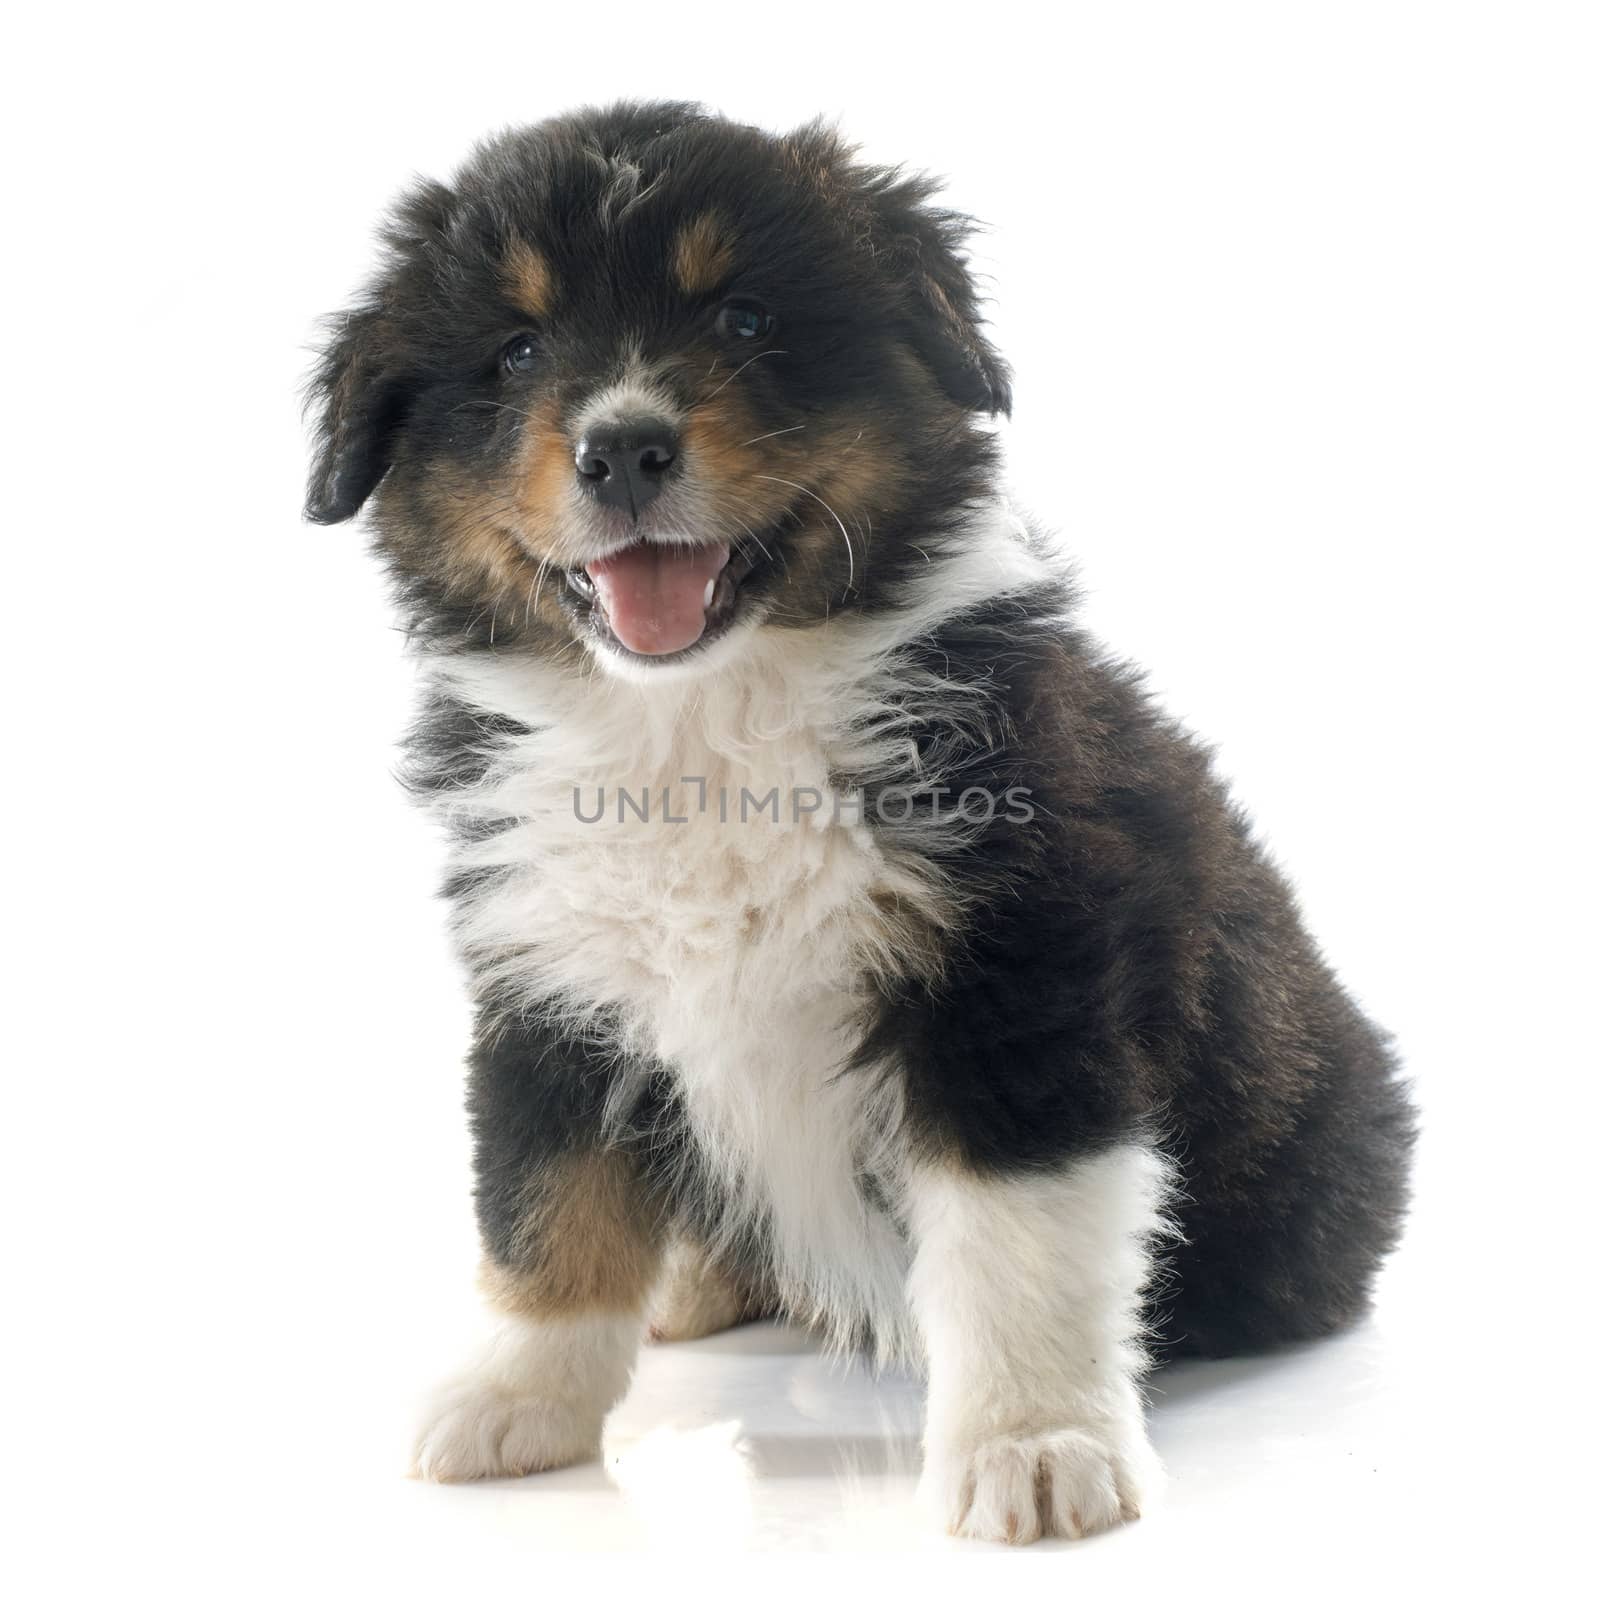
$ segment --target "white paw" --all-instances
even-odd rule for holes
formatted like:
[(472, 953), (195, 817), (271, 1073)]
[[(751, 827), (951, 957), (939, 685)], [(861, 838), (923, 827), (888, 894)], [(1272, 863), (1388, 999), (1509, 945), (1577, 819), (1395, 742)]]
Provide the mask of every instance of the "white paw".
[(604, 1417), (625, 1390), (638, 1347), (640, 1329), (638, 1316), (603, 1315), (549, 1321), (503, 1318), (473, 1364), (460, 1377), (435, 1393), (424, 1417), (413, 1455), (413, 1472), (420, 1477), (449, 1482), (501, 1476), (521, 1476), (598, 1456)]
[(950, 1451), (929, 1464), (929, 1491), (949, 1533), (1022, 1545), (1051, 1534), (1076, 1539), (1137, 1518), (1160, 1473), (1153, 1454), (1141, 1434), (1124, 1440), (1103, 1429), (1081, 1425), (1020, 1437), (997, 1438), (965, 1450)]
[(441, 1482), (458, 1482), (484, 1478), (521, 1476), (595, 1457), (599, 1452), (603, 1416), (594, 1416), (592, 1407), (576, 1408), (549, 1398), (470, 1380), (447, 1387), (436, 1395), (422, 1423), (414, 1450), (413, 1469), (417, 1476)]

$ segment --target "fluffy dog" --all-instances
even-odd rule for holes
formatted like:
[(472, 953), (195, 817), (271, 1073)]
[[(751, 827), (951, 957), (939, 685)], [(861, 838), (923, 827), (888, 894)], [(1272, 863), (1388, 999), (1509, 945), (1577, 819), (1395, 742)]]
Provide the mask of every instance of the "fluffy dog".
[(313, 381), (320, 436), (307, 515), (337, 523), (365, 504), (429, 680), (410, 777), (452, 829), (454, 926), (477, 1003), (470, 1097), (487, 1297), (504, 1326), (424, 1422), (416, 1465), (439, 1480), (526, 1473), (593, 1456), (647, 1326), (696, 1333), (776, 1305), (881, 1358), (925, 1363), (929, 1387), (924, 1490), (949, 1529), (990, 1539), (1085, 1534), (1135, 1516), (1156, 1477), (1138, 1386), (1152, 1349), (1219, 1356), (1328, 1332), (1358, 1316), (1402, 1217), (1413, 1117), (1387, 1044), (1335, 981), (1202, 751), (1074, 625), (1071, 591), (1049, 546), (1000, 497), (991, 415), (1010, 410), (1009, 370), (986, 340), (963, 250), (968, 220), (936, 205), (928, 179), (865, 164), (821, 125), (778, 137), (676, 104), (633, 104), (561, 117), (486, 143), (449, 184), (423, 183), (393, 211), (381, 271), (332, 336)]

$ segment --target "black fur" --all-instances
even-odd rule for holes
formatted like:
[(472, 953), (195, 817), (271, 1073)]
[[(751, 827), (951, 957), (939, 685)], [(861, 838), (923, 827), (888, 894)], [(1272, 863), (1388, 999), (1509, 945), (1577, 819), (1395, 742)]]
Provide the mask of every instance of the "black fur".
[[(916, 706), (920, 740), (971, 786), (1030, 789), (1035, 823), (991, 826), (948, 866), (977, 908), (939, 979), (886, 985), (869, 1017), (855, 1068), (904, 1073), (913, 1137), (984, 1172), (1042, 1168), (1146, 1130), (1179, 1159), (1184, 1187), (1164, 1335), (1171, 1350), (1218, 1355), (1335, 1329), (1357, 1314), (1401, 1224), (1414, 1117), (1387, 1044), (1339, 986), (1302, 928), (1290, 894), (1211, 771), (1206, 754), (1151, 703), (1136, 678), (1057, 620), (1070, 598), (1050, 586), (961, 615), (919, 646), (944, 677), (987, 686), (989, 720), (977, 729), (935, 701)], [(813, 127), (782, 141), (681, 105), (637, 105), (565, 117), (492, 142), (448, 186), (425, 184), (396, 209), (383, 273), (333, 338), (313, 386), (321, 433), (307, 513), (320, 522), (347, 519), (377, 490), (375, 530), (414, 632), (437, 650), (556, 651), (585, 634), (585, 601), (562, 585), (525, 607), (526, 572), (469, 571), (463, 540), (498, 538), (537, 406), (567, 407), (628, 334), (645, 333), (694, 404), (713, 309), (663, 282), (676, 228), (714, 207), (736, 235), (733, 289), (780, 308), (784, 357), (753, 365), (740, 393), (752, 434), (774, 432), (791, 472), (826, 427), (875, 429), (881, 471), (857, 487), (850, 514), (872, 528), (848, 577), (837, 539), (816, 537), (817, 508), (796, 500), (752, 532), (773, 549), (745, 581), (779, 627), (805, 627), (847, 608), (890, 609), (927, 562), (928, 533), (954, 529), (991, 484), (995, 447), (975, 418), (1010, 408), (1010, 374), (985, 339), (962, 251), (967, 221), (931, 205), (929, 181), (857, 164), (835, 135)], [(521, 1246), (529, 1174), (593, 1137), (618, 1064), (613, 1051), (500, 1002), (486, 994), (472, 1089), (484, 1233), (491, 1256), (508, 1263)], [(541, 376), (519, 389), (497, 357), (530, 318), (507, 301), (502, 263), (514, 240), (538, 247), (562, 286), (560, 304), (540, 327)], [(425, 789), (470, 781), (508, 730), (438, 701), (418, 727), (414, 780)], [(684, 1133), (666, 1077), (657, 1078), (629, 1122), (645, 1189), (668, 1207), (684, 1203)]]
[(908, 1080), (910, 1114), (929, 1142), (954, 1145), (974, 1168), (1048, 1167), (1146, 1128), (1179, 1158), (1185, 1188), (1178, 1215), (1184, 1233), (1163, 1311), (1163, 1343), (1169, 1354), (1230, 1354), (1334, 1330), (1362, 1311), (1374, 1270), (1399, 1236), (1415, 1120), (1386, 1042), (1343, 991), (1302, 928), (1291, 894), (1213, 774), (1206, 753), (1152, 705), (1132, 670), (1111, 664), (1083, 635), (1021, 625), (1013, 604), (965, 616), (926, 643), (957, 679), (1005, 662), (1005, 743), (993, 749), (976, 741), (953, 787), (1028, 788), (1038, 814), (1028, 827), (994, 826), (955, 868), (972, 881), (1027, 886), (1027, 893), (991, 893), (948, 978), (887, 994), (861, 1049), (862, 1062), (895, 1060)]

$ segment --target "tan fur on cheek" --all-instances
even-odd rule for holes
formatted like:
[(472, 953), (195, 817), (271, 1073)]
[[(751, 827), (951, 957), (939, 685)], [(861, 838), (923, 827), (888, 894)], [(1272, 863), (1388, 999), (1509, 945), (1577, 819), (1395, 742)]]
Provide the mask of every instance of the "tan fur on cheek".
[(840, 418), (835, 425), (828, 441), (819, 454), (825, 469), (818, 481), (819, 490), (842, 517), (860, 516), (894, 504), (905, 487), (905, 468), (897, 438), (870, 419)]
[(687, 295), (708, 294), (719, 288), (731, 273), (733, 262), (733, 240), (721, 218), (714, 212), (705, 212), (681, 229), (675, 241), (672, 262), (673, 277), (680, 290)]
[[(796, 429), (771, 430), (742, 400), (734, 387), (691, 412), (683, 430), (686, 460), (715, 510), (748, 526), (772, 525), (792, 510), (796, 520), (787, 524), (787, 550), (798, 585), (787, 588), (785, 606), (797, 615), (798, 597), (821, 585), (821, 594), (837, 596), (863, 582), (871, 556), (872, 521), (895, 505), (906, 489), (908, 467), (901, 442), (869, 409), (835, 411), (831, 416), (816, 416)], [(921, 368), (912, 366), (909, 377), (921, 380)]]
[(563, 559), (559, 529), (563, 513), (570, 500), (575, 469), (573, 448), (560, 426), (555, 404), (548, 402), (534, 409), (526, 421), (522, 446), (516, 465), (515, 503), (519, 518), (519, 535), (538, 558)]
[(599, 1150), (568, 1158), (530, 1178), (518, 1261), (509, 1264), (485, 1261), (480, 1273), (480, 1286), (490, 1304), (509, 1314), (538, 1319), (640, 1311), (655, 1281), (661, 1256), (659, 1207), (642, 1191), (629, 1159), (616, 1150)]
[(490, 609), (507, 629), (536, 620), (565, 634), (568, 624), (559, 602), (560, 578), (548, 568), (565, 564), (558, 519), (571, 461), (550, 406), (529, 418), (523, 445), (510, 468), (490, 477), (456, 465), (434, 467), (416, 493), (416, 505), (405, 540), (410, 565), (426, 572), (457, 600)]
[(467, 599), (516, 586), (525, 560), (517, 542), (497, 515), (493, 495), (453, 474), (435, 474), (421, 495), (427, 510), (430, 564), (451, 592)]
[(781, 513), (791, 497), (791, 490), (772, 478), (792, 476), (778, 453), (757, 448), (761, 425), (748, 410), (732, 398), (723, 397), (711, 406), (691, 413), (682, 430), (685, 458), (713, 501), (749, 524), (771, 521)]
[[(887, 426), (870, 406), (858, 410), (842, 409), (822, 421), (810, 437), (811, 457), (821, 468), (812, 483), (845, 521), (873, 517), (900, 503), (906, 491), (910, 469), (906, 442), (894, 428)], [(947, 413), (954, 423), (961, 415), (943, 395), (931, 373), (908, 347), (895, 347), (891, 354), (897, 386), (908, 392), (914, 414), (935, 418)]]
[(537, 321), (547, 317), (556, 300), (557, 286), (553, 271), (546, 257), (539, 251), (522, 241), (513, 241), (503, 261), (502, 279), (512, 303)]
[[(528, 415), (518, 453), (509, 470), (494, 478), (479, 478), (456, 468), (435, 471), (424, 495), (433, 542), (429, 561), (453, 593), (480, 600), (497, 591), (520, 595), (530, 592), (530, 583), (540, 565), (567, 565), (575, 556), (564, 547), (561, 528), (573, 470), (571, 449), (559, 427), (554, 403), (546, 402)], [(534, 586), (534, 597), (545, 620), (559, 621), (559, 610), (553, 607), (553, 586)]]
[(832, 582), (859, 590), (872, 558), (872, 523), (897, 503), (905, 490), (907, 469), (898, 438), (867, 414), (837, 413), (810, 440), (809, 471), (786, 474), (805, 484), (816, 498), (796, 491), (792, 502), (801, 519), (790, 546), (797, 572), (830, 573)]

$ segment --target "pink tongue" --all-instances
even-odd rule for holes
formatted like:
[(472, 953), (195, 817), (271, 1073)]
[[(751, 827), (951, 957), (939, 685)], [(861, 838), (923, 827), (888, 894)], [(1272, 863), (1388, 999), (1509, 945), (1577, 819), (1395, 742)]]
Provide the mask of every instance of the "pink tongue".
[(631, 651), (646, 655), (661, 655), (683, 650), (697, 641), (705, 629), (706, 591), (728, 561), (730, 551), (725, 544), (689, 547), (639, 542), (614, 555), (588, 565), (586, 571), (595, 585), (615, 636)]

